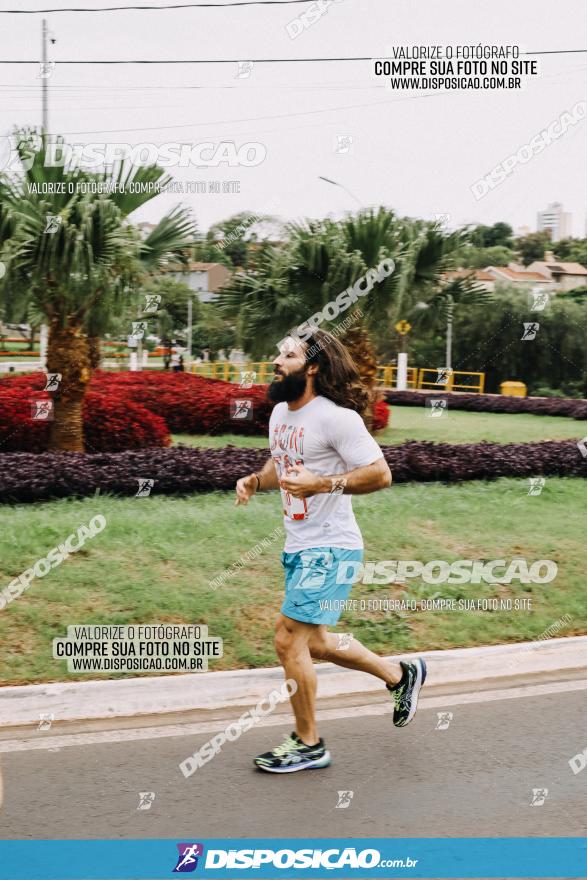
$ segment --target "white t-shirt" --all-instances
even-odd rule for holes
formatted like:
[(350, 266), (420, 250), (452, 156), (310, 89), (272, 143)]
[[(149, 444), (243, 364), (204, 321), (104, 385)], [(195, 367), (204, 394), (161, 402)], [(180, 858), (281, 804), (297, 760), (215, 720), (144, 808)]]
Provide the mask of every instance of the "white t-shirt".
[[(368, 465), (383, 457), (381, 449), (369, 433), (360, 415), (354, 411), (337, 405), (325, 397), (318, 396), (298, 410), (290, 410), (286, 402), (276, 404), (270, 417), (269, 434), (270, 449), (279, 478), (286, 473), (286, 469), (296, 463), (319, 475), (335, 475)], [(351, 496), (320, 493), (305, 499), (298, 499), (281, 489), (286, 537), (285, 552), (295, 552), (311, 548), (329, 546), (347, 549), (363, 549), (362, 537), (353, 512)]]

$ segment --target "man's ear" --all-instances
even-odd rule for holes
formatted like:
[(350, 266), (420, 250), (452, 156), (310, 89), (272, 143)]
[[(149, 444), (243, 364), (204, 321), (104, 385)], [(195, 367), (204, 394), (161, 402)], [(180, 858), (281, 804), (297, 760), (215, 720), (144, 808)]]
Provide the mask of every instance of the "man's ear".
[(318, 366), (317, 364), (313, 364), (307, 367), (306, 374), (310, 376), (314, 376), (317, 374), (318, 370)]

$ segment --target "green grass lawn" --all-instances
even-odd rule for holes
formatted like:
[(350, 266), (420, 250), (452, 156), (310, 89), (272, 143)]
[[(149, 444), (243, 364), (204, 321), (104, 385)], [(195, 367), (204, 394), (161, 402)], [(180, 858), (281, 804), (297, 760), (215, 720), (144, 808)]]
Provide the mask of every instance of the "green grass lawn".
[[(271, 627), (282, 600), (281, 535), (274, 538), (270, 546), (215, 592), (209, 582), (282, 524), (278, 493), (260, 494), (247, 508), (235, 508), (230, 491), (185, 497), (95, 498), (0, 507), (0, 584), (5, 585), (98, 512), (107, 518), (106, 529), (44, 578), (32, 581), (30, 589), (0, 612), (0, 683), (53, 681), (76, 677), (66, 672), (65, 662), (51, 659), (51, 641), (73, 624), (187, 622), (208, 624), (210, 635), (224, 638), (224, 659), (210, 664), (210, 669), (275, 665)], [(543, 585), (508, 585), (425, 586), (417, 579), (407, 592), (411, 597), (531, 597), (533, 610), (397, 614), (386, 612), (345, 612), (337, 630), (352, 633), (379, 653), (488, 644), (537, 638), (566, 613), (572, 618), (559, 634), (586, 633), (584, 521), (585, 483), (580, 479), (548, 478), (541, 496), (528, 496), (527, 480), (506, 479), (449, 486), (438, 484), (400, 484), (374, 495), (354, 498), (354, 506), (366, 542), (366, 561), (394, 559), (434, 560), (524, 558), (554, 560), (560, 568), (555, 582)], [(402, 586), (355, 585), (352, 596), (383, 599), (402, 596)]]
[[(484, 440), (502, 443), (523, 442), (546, 440), (581, 439), (586, 433), (585, 423), (564, 417), (540, 416), (529, 414), (509, 414), (477, 413), (453, 410), (443, 418), (429, 418), (424, 407), (404, 407), (393, 405), (389, 427), (376, 435), (378, 442), (383, 445), (404, 443), (409, 440), (428, 440), (437, 442), (458, 443), (480, 442)], [(250, 437), (234, 434), (225, 434), (217, 436), (174, 435), (174, 442), (194, 446), (216, 448), (229, 444), (262, 448), (267, 446), (267, 437)]]

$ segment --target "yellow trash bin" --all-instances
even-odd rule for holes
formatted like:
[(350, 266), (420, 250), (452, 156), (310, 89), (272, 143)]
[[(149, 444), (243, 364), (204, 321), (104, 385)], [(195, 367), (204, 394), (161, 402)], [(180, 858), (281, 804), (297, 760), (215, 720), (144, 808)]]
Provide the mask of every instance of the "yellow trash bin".
[(527, 395), (527, 387), (524, 382), (514, 381), (505, 381), (500, 384), (500, 393), (505, 396), (526, 397)]

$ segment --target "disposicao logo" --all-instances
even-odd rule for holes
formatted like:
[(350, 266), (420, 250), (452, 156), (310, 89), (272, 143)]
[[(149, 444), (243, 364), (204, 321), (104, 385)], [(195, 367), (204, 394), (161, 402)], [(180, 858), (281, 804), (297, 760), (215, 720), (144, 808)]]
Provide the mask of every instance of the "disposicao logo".
[(203, 856), (204, 848), (202, 843), (178, 843), (177, 848), (179, 853), (176, 866), (173, 870), (174, 873), (185, 873), (195, 871), (198, 863), (198, 857)]

